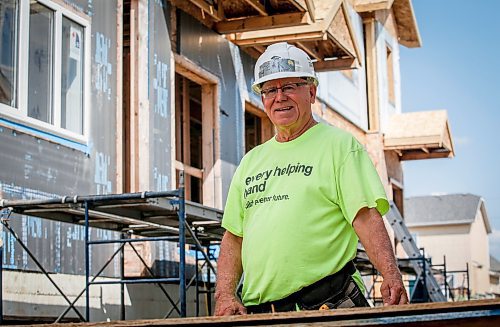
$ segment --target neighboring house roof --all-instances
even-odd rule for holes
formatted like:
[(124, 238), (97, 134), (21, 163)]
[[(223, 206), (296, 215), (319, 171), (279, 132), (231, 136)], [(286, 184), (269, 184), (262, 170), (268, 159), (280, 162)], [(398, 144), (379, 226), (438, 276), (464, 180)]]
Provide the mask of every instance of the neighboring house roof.
[(404, 204), (405, 222), (408, 227), (465, 224), (471, 224), (475, 219), (478, 210), (481, 210), (485, 226), (487, 233), (491, 233), (491, 228), (483, 199), (479, 196), (471, 194), (448, 194), (450, 195), (428, 196), (423, 196), (406, 198)]
[(490, 271), (496, 272), (500, 273), (500, 261), (498, 260), (494, 257), (490, 255)]

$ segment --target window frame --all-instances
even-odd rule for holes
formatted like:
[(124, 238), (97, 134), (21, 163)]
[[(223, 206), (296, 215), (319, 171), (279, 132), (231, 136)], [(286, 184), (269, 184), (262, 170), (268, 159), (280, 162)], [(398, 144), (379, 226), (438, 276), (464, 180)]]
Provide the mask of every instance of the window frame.
[[(16, 70), (18, 75), (16, 88), (17, 108), (0, 103), (0, 125), (29, 134), (36, 137), (77, 149), (82, 149), (82, 144), (85, 148), (88, 143), (90, 119), (91, 47), (91, 19), (86, 15), (79, 13), (53, 0), (36, 0), (42, 5), (54, 11), (53, 54), (53, 76), (51, 97), (52, 101), (53, 123), (48, 123), (28, 116), (28, 106), (29, 36), (30, 0), (19, 0), (18, 17), (17, 50), (18, 60)], [(61, 85), (62, 71), (61, 66), (62, 62), (62, 24), (63, 16), (83, 27), (83, 67), (82, 71), (83, 83), (83, 125), (82, 134), (77, 133), (61, 127)]]

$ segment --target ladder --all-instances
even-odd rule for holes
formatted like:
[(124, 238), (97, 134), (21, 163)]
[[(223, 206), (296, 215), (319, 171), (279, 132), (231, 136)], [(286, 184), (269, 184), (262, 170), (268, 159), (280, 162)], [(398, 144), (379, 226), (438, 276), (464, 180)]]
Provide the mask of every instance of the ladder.
[[(410, 263), (417, 275), (417, 281), (421, 281), (424, 286), (425, 287), (432, 302), (445, 302), (446, 298), (442, 292), (440, 287), (433, 275), (429, 265), (427, 269), (425, 258), (421, 253), (409, 231), (396, 205), (391, 200), (389, 212), (385, 216), (388, 221), (391, 225), (395, 233), (396, 237), (403, 247), (410, 259)], [(414, 291), (417, 287), (417, 283), (414, 288)]]

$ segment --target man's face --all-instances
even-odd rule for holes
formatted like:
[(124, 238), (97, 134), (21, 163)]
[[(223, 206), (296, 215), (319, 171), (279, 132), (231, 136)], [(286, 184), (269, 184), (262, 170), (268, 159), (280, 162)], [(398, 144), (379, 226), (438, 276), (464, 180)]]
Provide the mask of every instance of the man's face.
[[(266, 113), (274, 125), (280, 130), (284, 129), (293, 132), (299, 130), (309, 121), (312, 114), (311, 109), (311, 104), (315, 102), (316, 92), (316, 85), (310, 84), (305, 80), (300, 78), (284, 78), (265, 82), (262, 87), (263, 92), (262, 99)], [(280, 88), (285, 86), (285, 93), (282, 89), (277, 91), (275, 97), (265, 97), (266, 91), (275, 88)], [(292, 92), (289, 91), (294, 88)]]

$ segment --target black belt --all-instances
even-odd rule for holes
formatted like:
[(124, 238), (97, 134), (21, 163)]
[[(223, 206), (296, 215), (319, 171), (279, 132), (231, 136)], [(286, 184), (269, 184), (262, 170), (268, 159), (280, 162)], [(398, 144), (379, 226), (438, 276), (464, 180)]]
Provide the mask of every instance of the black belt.
[(303, 307), (311, 307), (330, 297), (334, 294), (342, 291), (350, 277), (352, 275), (356, 272), (356, 269), (353, 262), (349, 261), (341, 270), (297, 291), (282, 299), (264, 303), (257, 305), (246, 306), (248, 313), (262, 313), (277, 312), (296, 311), (296, 306)]

